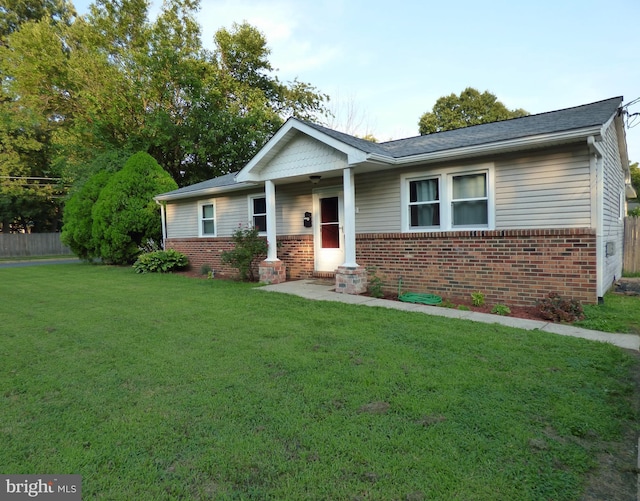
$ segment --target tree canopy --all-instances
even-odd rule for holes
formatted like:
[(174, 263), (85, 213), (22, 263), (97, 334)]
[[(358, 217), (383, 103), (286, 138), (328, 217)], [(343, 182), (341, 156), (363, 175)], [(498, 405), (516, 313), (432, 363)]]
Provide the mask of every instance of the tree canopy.
[(476, 125), (525, 116), (530, 113), (522, 109), (509, 110), (502, 102), (498, 101), (496, 96), (488, 91), (481, 93), (474, 88), (469, 87), (461, 92), (459, 96), (453, 93), (447, 96), (443, 96), (438, 99), (430, 112), (423, 113), (419, 121), (419, 133), (423, 135)]
[[(7, 207), (5, 194), (22, 190), (15, 181), (34, 177), (59, 180), (60, 190), (91, 176), (93, 160), (111, 152), (147, 152), (182, 186), (237, 170), (250, 160), (288, 116), (308, 119), (324, 113), (327, 97), (310, 84), (298, 81), (282, 83), (269, 62), (270, 49), (262, 32), (245, 22), (217, 31), (212, 50), (204, 49), (196, 16), (199, 9), (199, 0), (166, 0), (156, 20), (149, 21), (149, 3), (145, 0), (95, 0), (87, 16), (77, 16), (72, 4), (66, 0), (8, 0), (0, 10), (0, 141), (3, 155), (11, 161), (0, 163), (0, 196)], [(10, 213), (13, 220), (17, 217), (15, 208), (6, 208), (3, 219)]]

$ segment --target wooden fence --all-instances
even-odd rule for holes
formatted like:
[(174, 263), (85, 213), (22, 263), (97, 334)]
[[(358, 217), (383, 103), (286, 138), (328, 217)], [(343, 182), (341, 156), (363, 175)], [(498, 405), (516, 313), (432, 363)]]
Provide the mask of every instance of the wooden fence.
[(60, 238), (60, 233), (34, 233), (30, 234), (12, 233), (0, 233), (0, 258), (13, 257), (41, 256), (60, 255), (72, 255), (71, 249), (62, 244)]
[(623, 271), (626, 273), (640, 273), (640, 217), (626, 217), (624, 221), (624, 252)]

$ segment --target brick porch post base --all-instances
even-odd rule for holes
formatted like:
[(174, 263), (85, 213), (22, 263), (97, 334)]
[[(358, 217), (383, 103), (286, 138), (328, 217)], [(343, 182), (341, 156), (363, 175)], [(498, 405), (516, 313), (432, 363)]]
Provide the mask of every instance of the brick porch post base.
[(272, 284), (277, 284), (286, 282), (286, 268), (285, 263), (279, 260), (277, 261), (268, 261), (262, 261), (259, 266), (259, 279), (261, 283)]
[(367, 272), (365, 267), (347, 267), (341, 266), (337, 268), (335, 276), (336, 282), (336, 287), (335, 291), (339, 293), (351, 294), (355, 295), (364, 293), (367, 289)]

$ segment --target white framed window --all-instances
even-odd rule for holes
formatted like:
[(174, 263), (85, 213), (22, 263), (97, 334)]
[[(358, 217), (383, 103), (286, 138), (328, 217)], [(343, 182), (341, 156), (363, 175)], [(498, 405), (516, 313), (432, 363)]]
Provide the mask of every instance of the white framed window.
[(466, 228), (479, 227), (484, 228), (488, 227), (488, 172), (480, 172), (469, 174), (456, 174), (450, 176), (451, 200), (451, 227), (454, 228), (462, 227)]
[(409, 214), (409, 226), (412, 230), (423, 229), (434, 229), (440, 227), (440, 178), (429, 178), (408, 180), (409, 200), (408, 204)]
[(619, 203), (619, 212), (618, 219), (623, 221), (626, 214), (626, 203), (625, 192), (624, 188), (620, 190)]
[(205, 202), (199, 202), (198, 206), (199, 218), (198, 216), (199, 234), (200, 237), (215, 237), (216, 235), (215, 202), (213, 201), (207, 201)]
[(266, 234), (267, 228), (266, 203), (266, 199), (265, 195), (253, 195), (249, 197), (249, 219), (253, 227), (257, 228), (260, 234)]
[(401, 223), (403, 232), (422, 232), (485, 228), (494, 229), (493, 174), (493, 163), (466, 169), (454, 168), (442, 169), (437, 172), (413, 173), (401, 175), (401, 202), (402, 206)]

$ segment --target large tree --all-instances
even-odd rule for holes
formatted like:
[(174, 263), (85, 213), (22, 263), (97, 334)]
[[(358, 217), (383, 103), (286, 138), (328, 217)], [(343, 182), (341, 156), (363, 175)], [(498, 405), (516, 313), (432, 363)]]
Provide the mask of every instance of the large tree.
[[(4, 21), (0, 51), (0, 74), (2, 78), (1, 111), (14, 124), (28, 115), (32, 129), (0, 130), (0, 135), (11, 143), (17, 131), (32, 142), (30, 149), (41, 156), (39, 171), (45, 177), (62, 178), (66, 184), (80, 182), (92, 172), (89, 166), (94, 158), (115, 151), (145, 151), (151, 154), (180, 186), (240, 169), (290, 115), (308, 119), (323, 112), (326, 97), (309, 84), (297, 81), (282, 83), (277, 77), (268, 60), (270, 52), (263, 34), (246, 22), (217, 32), (213, 51), (203, 49), (197, 17), (198, 0), (166, 0), (157, 19), (149, 21), (149, 3), (145, 0), (96, 0), (88, 15), (79, 18), (59, 10), (71, 5), (64, 0), (45, 0), (42, 15), (20, 15), (18, 21), (9, 19), (0, 8), (0, 19)], [(27, 173), (34, 163), (22, 155), (21, 173)]]
[(423, 114), (419, 121), (419, 131), (421, 135), (450, 130), (475, 125), (525, 116), (530, 113), (522, 109), (509, 110), (502, 102), (498, 101), (496, 96), (488, 91), (481, 93), (474, 88), (469, 87), (461, 92), (459, 96), (453, 93), (447, 96), (443, 96), (437, 100), (431, 111)]

